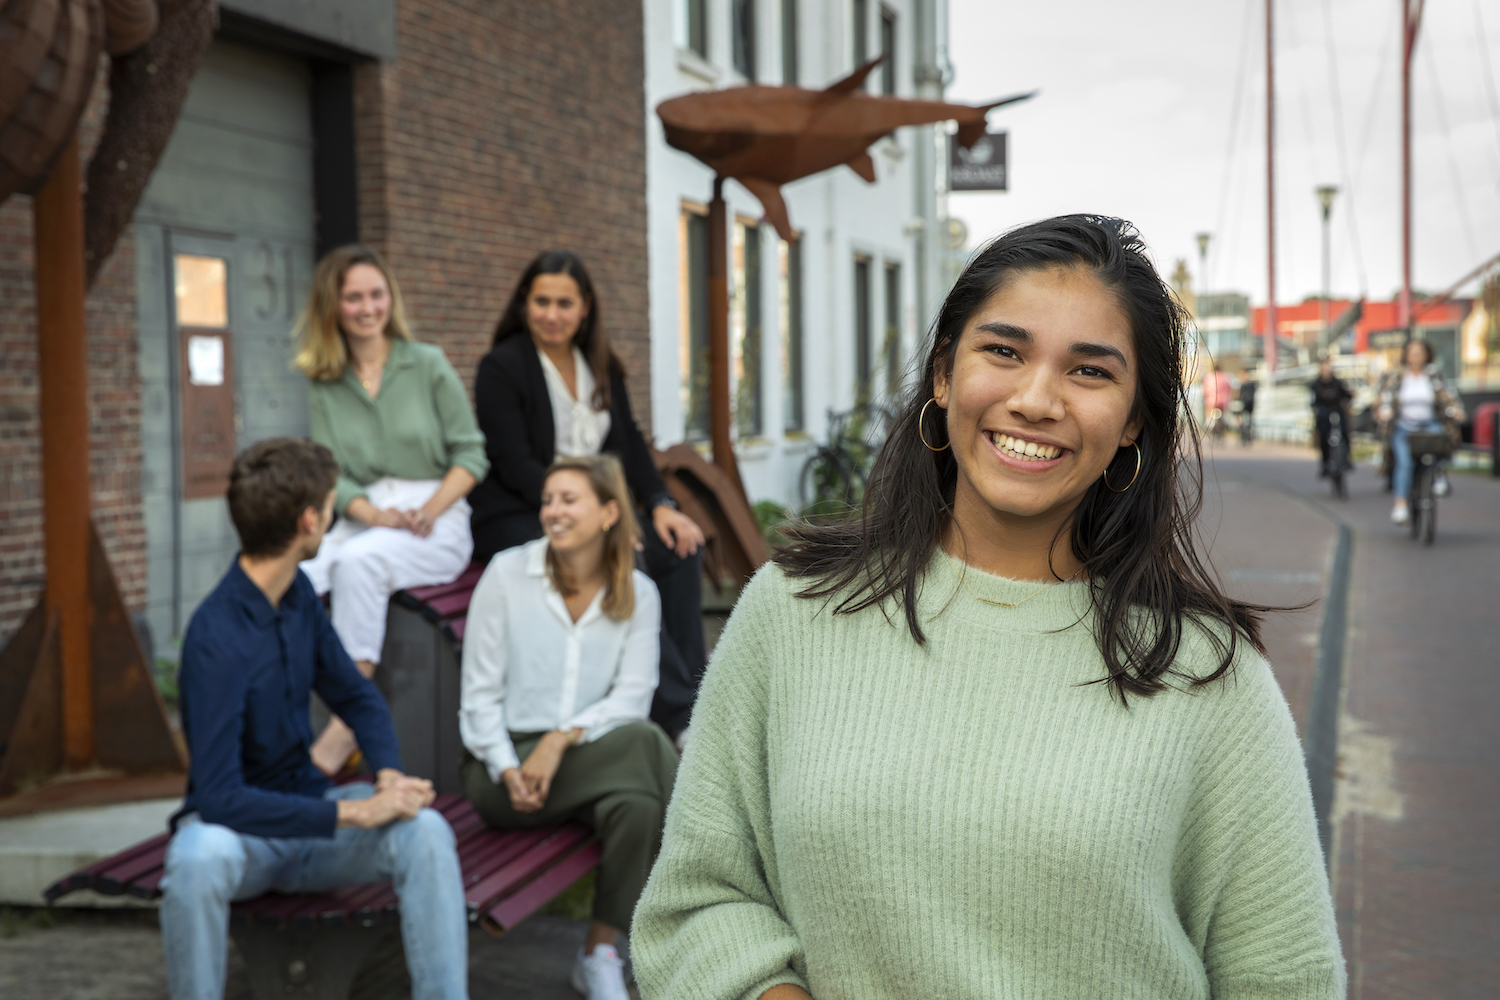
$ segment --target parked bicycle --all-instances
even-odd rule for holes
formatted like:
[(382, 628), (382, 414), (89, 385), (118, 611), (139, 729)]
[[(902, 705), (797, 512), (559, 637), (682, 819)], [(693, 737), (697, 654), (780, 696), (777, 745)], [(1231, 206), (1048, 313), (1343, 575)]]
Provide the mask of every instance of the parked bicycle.
[(1436, 486), (1441, 473), (1440, 462), (1451, 456), (1453, 448), (1449, 435), (1442, 432), (1410, 432), (1406, 439), (1414, 464), (1412, 483), (1408, 500), (1410, 515), (1409, 523), (1412, 539), (1420, 538), (1425, 545), (1432, 545), (1434, 540), (1438, 498), (1441, 493)]
[(862, 501), (868, 477), (880, 448), (894, 420), (893, 412), (878, 404), (864, 403), (844, 413), (828, 410), (828, 439), (805, 462), (799, 478), (799, 499), (805, 517), (840, 517), (857, 508)]

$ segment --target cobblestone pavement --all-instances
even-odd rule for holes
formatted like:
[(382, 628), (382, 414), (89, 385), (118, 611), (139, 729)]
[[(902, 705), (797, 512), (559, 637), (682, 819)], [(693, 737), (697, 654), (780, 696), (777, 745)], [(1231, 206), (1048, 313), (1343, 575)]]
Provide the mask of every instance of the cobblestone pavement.
[[(31, 922), (35, 914), (11, 912), (11, 937), (0, 938), (0, 996), (10, 1000), (165, 1000), (167, 993), (160, 933), (153, 910), (62, 912), (55, 927), (38, 927)], [(573, 959), (585, 936), (586, 923), (555, 916), (535, 916), (498, 940), (477, 929), (470, 934), (470, 990), (473, 997), (524, 998), (528, 1000), (581, 1000), (567, 981)], [(403, 1000), (411, 995), (400, 936), (393, 930), (366, 964), (351, 989), (350, 1000)], [(253, 1000), (244, 966), (236, 949), (231, 948), (225, 1000)]]
[[(1454, 494), (1440, 503), (1435, 544), (1427, 549), (1389, 521), (1390, 496), (1367, 466), (1352, 476), (1348, 501), (1334, 501), (1309, 452), (1258, 446), (1247, 454), (1221, 450), (1213, 466), (1219, 478), (1242, 492), (1285, 497), (1353, 528), (1354, 542), (1331, 870), (1341, 934), (1350, 973), (1350, 1000), (1394, 998), (1492, 998), (1500, 995), (1500, 859), (1494, 846), (1500, 829), (1500, 742), (1495, 739), (1500, 704), (1500, 478), (1453, 473)], [(1285, 549), (1301, 527), (1292, 524), (1285, 535), (1261, 534), (1266, 550)], [(1282, 680), (1295, 707), (1297, 687)]]
[[(1353, 1000), (1405, 997), (1479, 998), (1500, 996), (1500, 866), (1494, 846), (1500, 827), (1500, 742), (1495, 739), (1500, 690), (1493, 678), (1500, 656), (1500, 480), (1454, 474), (1455, 495), (1441, 503), (1436, 545), (1425, 549), (1389, 523), (1389, 497), (1367, 467), (1353, 475), (1348, 501), (1336, 501), (1316, 474), (1312, 451), (1261, 443), (1252, 449), (1220, 448), (1207, 463), (1201, 535), (1214, 567), (1234, 596), (1264, 604), (1306, 608), (1267, 616), (1264, 629), (1267, 652), (1305, 738), (1316, 675), (1319, 631), (1338, 525), (1353, 529), (1354, 550), (1331, 871)], [(48, 930), (0, 914), (0, 997), (57, 1000), (154, 1000), (165, 996), (159, 931), (153, 913), (116, 911), (72, 914)], [(570, 961), (584, 934), (583, 922), (540, 915), (498, 941), (478, 931), (470, 938), (472, 995), (577, 1000), (566, 980)], [(358, 1000), (385, 1000), (410, 995), (399, 941), (393, 936), (364, 969), (352, 994)], [(227, 997), (249, 1000), (244, 970), (233, 956)]]

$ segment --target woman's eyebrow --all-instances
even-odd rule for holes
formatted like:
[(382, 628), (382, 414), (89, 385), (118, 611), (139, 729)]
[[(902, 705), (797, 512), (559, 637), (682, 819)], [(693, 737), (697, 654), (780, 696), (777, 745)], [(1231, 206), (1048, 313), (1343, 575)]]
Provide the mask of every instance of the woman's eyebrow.
[(1024, 328), (1005, 322), (996, 320), (980, 324), (976, 329), (987, 332), (1024, 344), (1030, 344), (1034, 337)]
[(1117, 359), (1122, 366), (1128, 371), (1128, 363), (1122, 351), (1110, 345), (1085, 342), (1074, 342), (1070, 347), (1070, 352), (1075, 355), (1090, 358), (1098, 358), (1111, 357)]

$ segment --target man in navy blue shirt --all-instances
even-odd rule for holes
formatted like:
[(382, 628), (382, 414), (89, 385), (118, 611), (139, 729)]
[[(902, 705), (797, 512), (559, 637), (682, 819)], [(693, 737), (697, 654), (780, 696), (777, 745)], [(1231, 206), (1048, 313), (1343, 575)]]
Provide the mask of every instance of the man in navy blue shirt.
[[(331, 520), (338, 466), (329, 450), (311, 441), (276, 439), (255, 444), (235, 459), (227, 503), (243, 549), (223, 579), (195, 611), (183, 640), (180, 684), (183, 726), (192, 757), (187, 798), (177, 817), (165, 864), (161, 918), (172, 1000), (219, 1000), (224, 992), (230, 903), (269, 892), (320, 892), (343, 885), (391, 879), (401, 902), (402, 930), (415, 998), (451, 1000), (467, 997), (467, 920), (453, 833), (441, 815), (428, 807), (434, 796), (430, 782), (402, 774), (394, 730), (383, 698), (345, 652), (299, 563), (315, 555)], [(310, 759), (309, 695), (313, 691), (352, 728), (378, 780), (335, 787)]]

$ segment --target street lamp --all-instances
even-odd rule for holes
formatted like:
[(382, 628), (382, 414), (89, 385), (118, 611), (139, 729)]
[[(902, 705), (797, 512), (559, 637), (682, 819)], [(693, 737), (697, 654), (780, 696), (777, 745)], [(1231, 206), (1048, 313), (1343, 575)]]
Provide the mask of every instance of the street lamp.
[[(1330, 322), (1330, 219), (1333, 202), (1340, 188), (1333, 185), (1323, 185), (1315, 189), (1321, 207), (1322, 229), (1322, 294), (1320, 306), (1320, 339), (1326, 339)], [(1329, 344), (1330, 350), (1335, 353), (1337, 349), (1335, 345)]]
[(1200, 263), (1198, 296), (1206, 293), (1207, 289), (1206, 278), (1206, 259), (1211, 238), (1211, 234), (1207, 232), (1196, 233), (1196, 241), (1199, 249)]
[[(1198, 286), (1195, 298), (1195, 307), (1196, 318), (1201, 319), (1203, 307), (1202, 300), (1207, 291), (1206, 274), (1206, 260), (1211, 234), (1207, 232), (1201, 232), (1195, 235), (1199, 251), (1200, 265), (1198, 276)], [(1198, 324), (1200, 345), (1204, 344), (1206, 340), (1201, 322)]]

